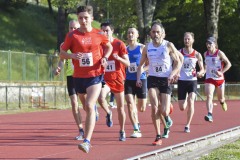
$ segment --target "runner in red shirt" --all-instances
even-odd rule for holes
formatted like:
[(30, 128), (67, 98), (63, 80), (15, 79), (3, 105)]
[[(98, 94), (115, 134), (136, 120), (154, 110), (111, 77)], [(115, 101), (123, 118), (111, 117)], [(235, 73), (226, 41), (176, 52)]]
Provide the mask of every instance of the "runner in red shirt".
[[(109, 23), (102, 23), (101, 26), (102, 29), (107, 36), (113, 47), (113, 49), (112, 53), (109, 57), (108, 61), (108, 65), (106, 68), (105, 72), (103, 85), (101, 93), (98, 101), (101, 106), (105, 111), (107, 114), (106, 118), (106, 122), (108, 127), (112, 127), (113, 124), (112, 119), (112, 113), (107, 103), (106, 98), (110, 91), (115, 94), (114, 95), (116, 99), (118, 113), (118, 117), (120, 126), (120, 134), (119, 141), (125, 141), (126, 139), (124, 128), (126, 118), (126, 114), (124, 110), (124, 81), (126, 76), (125, 73), (125, 67), (129, 66), (130, 64), (127, 53), (126, 46), (123, 42), (118, 39), (114, 38), (112, 35), (114, 30), (112, 25)], [(105, 47), (104, 50), (105, 52)]]
[[(91, 22), (93, 21), (93, 11), (92, 6), (81, 6), (77, 8), (77, 12), (78, 20), (80, 24), (80, 28), (74, 31), (69, 33), (66, 37), (64, 43), (61, 47), (61, 52), (60, 57), (66, 59), (72, 59), (74, 67), (74, 73), (73, 75), (74, 79), (74, 83), (76, 91), (86, 112), (85, 138), (82, 144), (77, 145), (79, 149), (86, 153), (88, 153), (91, 147), (90, 142), (95, 125), (95, 120), (96, 114), (94, 110), (94, 107), (99, 96), (101, 91), (103, 76), (104, 69), (107, 65), (107, 60), (113, 50), (111, 44), (103, 33), (102, 31), (92, 28)], [(102, 46), (106, 47), (105, 48), (105, 52), (102, 51)], [(72, 54), (68, 54), (66, 50), (70, 50)]]

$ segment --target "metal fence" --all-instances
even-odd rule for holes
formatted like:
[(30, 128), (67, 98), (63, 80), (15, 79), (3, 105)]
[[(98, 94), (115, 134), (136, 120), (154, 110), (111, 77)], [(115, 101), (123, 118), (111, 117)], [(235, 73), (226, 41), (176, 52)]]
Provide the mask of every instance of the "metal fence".
[(21, 52), (9, 51), (4, 51), (0, 50), (0, 81), (37, 81), (35, 82), (44, 81), (63, 81), (65, 77), (64, 72), (59, 76), (54, 76), (53, 71), (56, 66), (57, 66), (58, 60), (58, 56), (56, 55), (50, 55), (34, 53)]
[[(21, 109), (24, 108), (31, 108), (38, 107), (62, 109), (63, 108), (67, 108), (71, 107), (70, 101), (68, 95), (67, 90), (65, 85), (54, 86), (48, 85), (50, 86), (0, 86), (0, 111)], [(240, 100), (240, 84), (226, 84), (226, 90), (225, 95), (227, 100)], [(196, 100), (204, 101), (207, 99), (206, 98), (204, 94), (204, 84), (199, 84), (198, 87), (198, 94)], [(173, 85), (173, 96), (172, 100), (177, 102), (177, 85)], [(217, 99), (216, 94), (215, 95), (214, 99), (216, 100)]]
[(0, 86), (0, 111), (9, 110), (13, 110), (27, 108), (56, 108), (54, 109), (69, 108), (70, 106), (70, 102), (66, 88), (66, 86)]

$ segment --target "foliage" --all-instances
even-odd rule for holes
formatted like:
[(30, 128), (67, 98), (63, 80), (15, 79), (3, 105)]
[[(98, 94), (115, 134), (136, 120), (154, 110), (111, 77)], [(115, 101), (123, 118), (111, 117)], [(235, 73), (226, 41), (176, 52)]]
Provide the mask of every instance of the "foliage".
[(46, 7), (27, 4), (29, 5), (25, 8), (20, 9), (9, 12), (2, 12), (0, 15), (0, 30), (5, 32), (1, 32), (0, 37), (0, 49), (3, 50), (26, 51), (27, 52), (49, 53), (54, 51), (54, 46), (56, 46), (56, 26), (55, 17), (49, 14), (48, 10)]
[(92, 0), (92, 3), (94, 7), (94, 16), (100, 23), (108, 21), (112, 23), (115, 27), (115, 31), (114, 31), (117, 36), (122, 39), (126, 39), (126, 34), (128, 27), (132, 25), (133, 24), (137, 25), (137, 19), (135, 3), (134, 2), (136, 1), (130, 0), (117, 0), (119, 1), (104, 0), (98, 1), (100, 0)]
[(62, 6), (60, 7), (62, 7), (69, 13), (76, 13), (76, 9), (77, 7), (75, 6), (84, 5), (83, 1), (84, 2), (85, 1), (77, 0), (52, 0), (52, 5), (56, 7)]
[(11, 11), (12, 10), (22, 8), (26, 6), (27, 2), (27, 0), (0, 0), (0, 8), (2, 9)]

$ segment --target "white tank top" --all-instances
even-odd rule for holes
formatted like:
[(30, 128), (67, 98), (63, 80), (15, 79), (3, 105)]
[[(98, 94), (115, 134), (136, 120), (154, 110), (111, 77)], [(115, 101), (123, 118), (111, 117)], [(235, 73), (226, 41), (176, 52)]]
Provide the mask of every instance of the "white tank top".
[(147, 55), (149, 62), (149, 70), (148, 72), (149, 76), (162, 77), (169, 77), (169, 76), (172, 71), (172, 60), (169, 54), (168, 47), (167, 48), (168, 41), (164, 40), (163, 40), (162, 44), (158, 47), (154, 47), (151, 41), (148, 45), (147, 51)]
[(218, 80), (222, 80), (225, 78), (222, 76), (217, 76), (216, 71), (221, 71), (223, 67), (223, 63), (220, 59), (218, 55), (219, 51), (218, 49), (214, 54), (210, 55), (208, 51), (207, 52), (205, 57), (206, 73), (206, 79), (213, 78), (211, 79)]
[(183, 64), (181, 68), (180, 75), (179, 81), (180, 80), (186, 80), (190, 81), (197, 80), (196, 73), (196, 64), (198, 60), (196, 57), (196, 50), (195, 50), (190, 54), (185, 54), (182, 48), (180, 51), (184, 57)]

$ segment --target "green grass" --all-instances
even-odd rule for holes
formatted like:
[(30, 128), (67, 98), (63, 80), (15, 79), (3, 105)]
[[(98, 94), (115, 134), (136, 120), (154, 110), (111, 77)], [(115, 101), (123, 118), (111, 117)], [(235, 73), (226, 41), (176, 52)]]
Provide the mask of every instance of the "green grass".
[[(0, 32), (1, 30), (0, 39), (0, 50), (25, 51), (25, 52), (46, 54), (53, 53), (56, 48), (57, 44), (57, 13), (56, 8), (53, 15), (49, 14), (48, 8), (47, 6), (39, 5), (28, 4), (25, 8), (23, 8), (9, 12), (4, 11), (0, 10)], [(93, 24), (94, 27), (99, 28), (100, 24), (94, 21)], [(68, 20), (72, 18), (77, 19), (75, 15), (69, 15)], [(66, 32), (67, 30), (68, 21), (66, 23)]]
[(236, 142), (225, 145), (217, 149), (213, 150), (213, 152), (212, 152), (208, 155), (202, 157), (198, 160), (239, 160), (240, 158), (240, 140), (239, 138)]
[(56, 43), (56, 24), (54, 16), (49, 15), (48, 8), (41, 6), (36, 6), (28, 3), (27, 7), (17, 10), (11, 12), (7, 12), (1, 11), (0, 18), (0, 30), (5, 32), (1, 32), (0, 39), (0, 46), (1, 50), (5, 50), (22, 51), (38, 53), (47, 53), (55, 49)]

